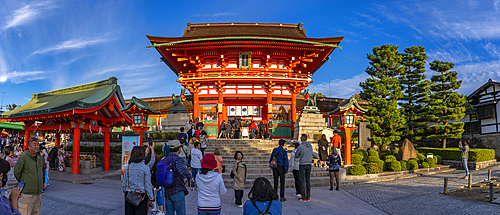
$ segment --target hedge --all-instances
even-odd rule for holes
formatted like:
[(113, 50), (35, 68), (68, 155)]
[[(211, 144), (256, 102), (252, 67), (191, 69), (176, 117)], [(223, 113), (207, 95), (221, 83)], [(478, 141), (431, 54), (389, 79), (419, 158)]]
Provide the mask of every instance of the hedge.
[(369, 156), (374, 156), (379, 157), (379, 153), (377, 151), (373, 150), (369, 150), (368, 152)]
[(352, 175), (364, 175), (366, 174), (366, 170), (364, 166), (357, 164), (359, 165), (355, 165), (350, 168), (349, 169), (348, 173)]
[(364, 157), (362, 155), (358, 154), (352, 154), (351, 159), (351, 163), (355, 165), (356, 164), (361, 164), (363, 161)]
[(391, 153), (391, 151), (389, 150), (381, 150), (379, 154), (381, 155), (379, 157), (383, 160), (385, 160), (385, 156), (392, 154)]
[(442, 163), (442, 159), (441, 156), (437, 155), (435, 155), (435, 157), (437, 160), (437, 162), (435, 163), (441, 164)]
[(367, 160), (368, 163), (376, 163), (381, 160), (380, 159), (378, 156), (369, 156)]
[(393, 150), (391, 154), (395, 156), (398, 154), (399, 150), (398, 148), (397, 148)]
[(365, 167), (368, 174), (380, 173), (383, 172), (382, 169), (378, 163), (368, 163), (363, 166)]
[[(455, 160), (460, 161), (462, 160), (461, 155), (461, 150), (457, 148), (450, 148), (444, 149), (440, 148), (422, 147), (418, 147), (418, 151), (425, 153), (432, 153), (437, 156), (441, 156), (442, 160)], [(492, 149), (470, 149), (469, 152), (469, 157), (468, 161), (473, 162), (478, 162), (490, 160), (495, 160), (495, 151)], [(438, 164), (439, 162), (439, 157), (438, 158)]]
[(408, 165), (408, 169), (411, 170), (417, 170), (418, 168), (418, 163), (414, 160), (409, 160)]
[(421, 153), (417, 153), (418, 163), (420, 163), (420, 164), (425, 161), (426, 157), (425, 155)]
[(393, 155), (387, 155), (384, 160), (386, 162), (397, 161), (396, 157)]
[(421, 168), (429, 168), (429, 163), (425, 162), (422, 162), (421, 166), (423, 167)]
[(408, 167), (408, 162), (406, 160), (402, 160), (400, 161), (399, 161), (401, 166), (401, 170), (406, 171), (404, 170), (408, 170), (407, 165)]
[(356, 149), (352, 151), (352, 154), (357, 154), (362, 156), (363, 158), (363, 160), (367, 160), (368, 158), (368, 152), (362, 149)]
[(401, 163), (398, 161), (392, 161), (385, 164), (388, 166), (388, 170), (393, 171), (401, 171)]

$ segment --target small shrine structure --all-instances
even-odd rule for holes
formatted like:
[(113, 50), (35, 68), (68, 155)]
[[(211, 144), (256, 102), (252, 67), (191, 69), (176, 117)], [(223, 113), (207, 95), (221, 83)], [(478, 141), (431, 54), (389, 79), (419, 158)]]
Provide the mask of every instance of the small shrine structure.
[[(133, 125), (132, 116), (143, 116), (152, 111), (145, 106), (137, 99), (127, 107), (115, 76), (105, 80), (47, 92), (33, 94), (32, 100), (20, 107), (11, 111), (0, 114), (0, 121), (5, 122), (24, 122), (25, 126), (25, 139), (24, 148), (27, 149), (30, 136), (30, 132), (44, 131), (57, 134), (55, 136), (55, 146), (60, 146), (60, 134), (65, 133), (73, 133), (72, 170), (72, 174), (79, 174), (80, 146), (80, 141), (81, 133), (104, 133), (104, 148), (103, 171), (109, 171), (109, 157), (110, 151), (109, 138), (110, 132), (113, 127), (132, 126), (138, 133), (142, 133), (143, 123), (138, 123), (141, 125)], [(147, 114), (145, 118), (140, 118), (147, 121)]]
[(351, 165), (351, 149), (352, 151), (351, 142), (351, 136), (353, 131), (357, 129), (356, 121), (365, 120), (365, 118), (361, 115), (368, 110), (359, 105), (357, 100), (354, 95), (348, 100), (346, 100), (340, 103), (337, 108), (332, 111), (328, 113), (329, 118), (338, 125), (337, 127), (343, 132), (344, 136), (343, 140), (345, 145), (344, 146), (344, 160), (346, 165)]
[(132, 98), (128, 104), (128, 105), (121, 109), (120, 110), (121, 112), (126, 113), (132, 116), (133, 122), (133, 123), (130, 128), (136, 131), (137, 135), (141, 136), (140, 140), (140, 144), (142, 147), (143, 143), (144, 131), (147, 131), (149, 128), (147, 124), (148, 120), (148, 115), (153, 114), (159, 114), (159, 112), (152, 109), (151, 108), (148, 103), (136, 98), (137, 97), (132, 97)]
[(311, 76), (327, 61), (329, 55), (337, 48), (343, 37), (320, 38), (308, 38), (301, 24), (261, 23), (188, 23), (182, 37), (169, 37), (147, 36), (152, 45), (160, 54), (163, 60), (179, 78), (177, 81), (193, 95), (193, 120), (199, 118), (204, 124), (209, 137), (216, 137), (218, 133), (218, 126), (224, 121), (240, 120), (245, 121), (262, 121), (267, 124), (268, 119), (273, 119), (273, 129), (272, 133), (274, 138), (292, 138), (293, 126), (297, 120), (296, 96), (312, 82)]

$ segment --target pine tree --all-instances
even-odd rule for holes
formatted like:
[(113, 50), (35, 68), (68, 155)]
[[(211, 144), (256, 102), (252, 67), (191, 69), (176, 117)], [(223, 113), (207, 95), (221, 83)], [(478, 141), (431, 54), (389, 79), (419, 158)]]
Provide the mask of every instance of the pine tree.
[(380, 145), (386, 145), (394, 141), (400, 140), (401, 130), (405, 124), (405, 120), (398, 107), (397, 100), (403, 96), (398, 78), (399, 75), (404, 72), (401, 56), (398, 52), (398, 46), (388, 45), (384, 45), (380, 47), (374, 47), (371, 54), (367, 54), (367, 57), (370, 61), (370, 66), (364, 71), (371, 76), (360, 84), (362, 91), (360, 95), (362, 99), (369, 101), (369, 104), (365, 107), (369, 110), (364, 115), (370, 123), (371, 131), (371, 139), (373, 143)]
[(452, 120), (459, 120), (463, 118), (465, 114), (466, 97), (455, 92), (460, 88), (462, 81), (457, 79), (458, 72), (454, 71), (449, 71), (455, 67), (453, 63), (435, 60), (430, 65), (431, 70), (438, 72), (438, 75), (433, 75), (431, 79), (430, 92), (431, 90), (429, 105), (430, 105), (428, 118), (432, 122), (440, 124), (429, 126), (427, 130), (429, 134), (428, 139), (442, 141), (444, 150), (446, 147), (446, 138), (461, 138), (463, 131), (464, 123), (462, 122), (448, 123)]
[(427, 57), (425, 53), (425, 48), (421, 46), (414, 46), (412, 47), (406, 48), (402, 54), (403, 65), (405, 66), (405, 72), (399, 77), (403, 94), (399, 104), (402, 107), (406, 122), (405, 128), (403, 130), (403, 136), (412, 142), (421, 139), (427, 125), (426, 122), (426, 114), (427, 110), (426, 105), (428, 101), (429, 83), (425, 75), (425, 66)]

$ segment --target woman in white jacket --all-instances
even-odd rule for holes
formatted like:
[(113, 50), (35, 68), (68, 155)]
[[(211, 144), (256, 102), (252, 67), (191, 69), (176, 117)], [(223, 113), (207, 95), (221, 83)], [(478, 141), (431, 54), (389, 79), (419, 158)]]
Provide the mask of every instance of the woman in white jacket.
[(198, 188), (198, 199), (197, 203), (198, 215), (220, 215), (221, 211), (221, 204), (220, 195), (225, 195), (227, 191), (225, 187), (222, 175), (217, 173), (212, 170), (217, 167), (217, 162), (213, 154), (206, 154), (203, 158), (201, 162), (201, 168), (200, 173), (196, 175), (196, 181)]
[(300, 177), (299, 172), (299, 158), (295, 158), (295, 156), (297, 149), (300, 144), (299, 142), (295, 142), (294, 145), (295, 149), (293, 150), (291, 154), (289, 163), (290, 165), (289, 169), (292, 169), (295, 185), (296, 193), (292, 195), (299, 197), (301, 197), (300, 191), (301, 189)]

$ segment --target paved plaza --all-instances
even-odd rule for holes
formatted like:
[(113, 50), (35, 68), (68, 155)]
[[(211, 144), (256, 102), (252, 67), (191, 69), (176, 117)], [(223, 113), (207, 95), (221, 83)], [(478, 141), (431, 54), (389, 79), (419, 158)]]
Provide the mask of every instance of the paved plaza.
[[(417, 177), (370, 183), (342, 186), (340, 191), (329, 191), (327, 187), (312, 188), (312, 197), (310, 202), (300, 202), (293, 195), (294, 189), (286, 189), (287, 202), (283, 202), (283, 214), (289, 215), (342, 214), (500, 214), (500, 209), (499, 205), (458, 198), (439, 194), (443, 189), (443, 177), (455, 177), (463, 175), (463, 171), (453, 171)], [(51, 180), (49, 187), (42, 196), (42, 214), (76, 214), (124, 214), (124, 196), (121, 190), (121, 183), (117, 177), (109, 177), (105, 179), (99, 179), (76, 184)], [(222, 214), (242, 214), (243, 209), (234, 206), (234, 191), (229, 189), (227, 194), (222, 197)], [(191, 191), (186, 198), (186, 208), (189, 215), (196, 215), (197, 191)], [(467, 179), (457, 179), (450, 182), (449, 189), (453, 189), (466, 185)], [(486, 179), (488, 174), (484, 173), (474, 178), (474, 182)], [(500, 175), (500, 171), (495, 169), (499, 167), (494, 165), (492, 176)], [(484, 169), (479, 171), (471, 171), (472, 174), (488, 170)], [(247, 200), (247, 189), (244, 195), (244, 201)]]

